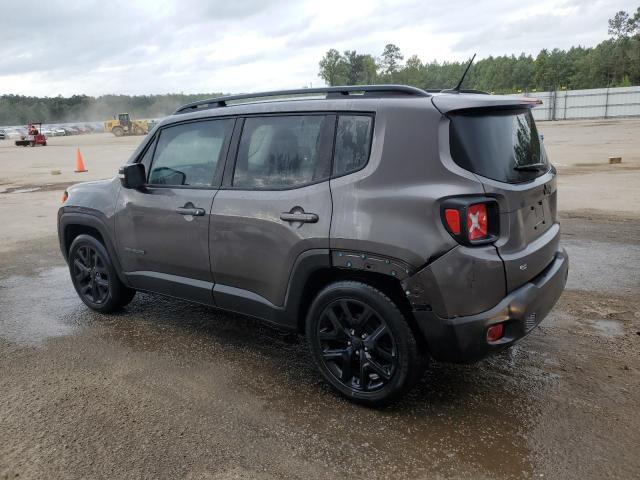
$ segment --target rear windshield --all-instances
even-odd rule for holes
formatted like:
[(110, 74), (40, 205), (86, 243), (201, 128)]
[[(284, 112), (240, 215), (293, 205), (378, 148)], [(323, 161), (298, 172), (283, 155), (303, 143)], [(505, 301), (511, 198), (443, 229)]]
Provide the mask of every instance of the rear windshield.
[(453, 160), (464, 169), (488, 178), (507, 183), (519, 183), (529, 181), (544, 174), (550, 167), (530, 109), (512, 110), (489, 111), (485, 110), (451, 114), (450, 139), (450, 147)]

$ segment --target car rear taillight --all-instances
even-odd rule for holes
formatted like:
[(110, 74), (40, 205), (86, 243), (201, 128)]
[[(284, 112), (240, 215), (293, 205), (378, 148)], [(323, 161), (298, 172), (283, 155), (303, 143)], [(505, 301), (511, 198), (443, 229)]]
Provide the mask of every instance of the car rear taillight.
[(498, 238), (499, 230), (499, 224), (498, 205), (496, 200), (484, 197), (453, 197), (443, 200), (441, 210), (442, 220), (446, 229), (459, 243), (471, 246), (494, 242)]
[(446, 224), (451, 232), (458, 236), (461, 232), (460, 212), (456, 209), (445, 209), (445, 216)]
[(68, 192), (65, 190), (62, 197), (62, 203), (66, 202), (68, 198)]
[(477, 240), (486, 238), (489, 234), (488, 227), (487, 205), (483, 203), (477, 203), (469, 206), (467, 210), (467, 228), (469, 240)]

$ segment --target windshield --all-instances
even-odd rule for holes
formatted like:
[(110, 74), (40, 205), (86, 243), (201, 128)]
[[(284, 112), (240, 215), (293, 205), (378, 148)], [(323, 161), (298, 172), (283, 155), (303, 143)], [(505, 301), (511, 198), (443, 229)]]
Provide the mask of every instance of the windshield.
[(529, 181), (545, 173), (550, 167), (532, 115), (529, 109), (495, 111), (485, 110), (451, 114), (450, 139), (451, 154), (454, 161), (463, 168), (479, 175), (499, 181), (510, 183), (519, 183)]

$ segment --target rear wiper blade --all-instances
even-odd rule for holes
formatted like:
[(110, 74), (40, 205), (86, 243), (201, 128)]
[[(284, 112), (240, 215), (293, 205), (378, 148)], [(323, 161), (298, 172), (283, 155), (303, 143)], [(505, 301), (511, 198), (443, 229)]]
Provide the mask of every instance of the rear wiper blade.
[(514, 170), (521, 171), (539, 171), (546, 170), (549, 168), (548, 164), (544, 163), (532, 163), (534, 164), (530, 164), (518, 165), (514, 166)]

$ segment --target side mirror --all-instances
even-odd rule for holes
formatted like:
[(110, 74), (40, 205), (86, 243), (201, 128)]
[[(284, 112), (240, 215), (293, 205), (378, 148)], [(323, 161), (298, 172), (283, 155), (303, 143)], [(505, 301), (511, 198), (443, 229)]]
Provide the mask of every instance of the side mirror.
[(138, 189), (143, 187), (146, 183), (145, 166), (141, 163), (135, 163), (131, 164), (127, 164), (120, 168), (119, 173), (119, 178), (123, 187), (130, 189)]

